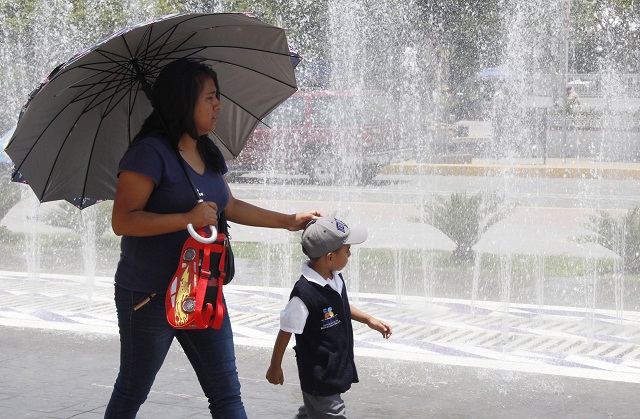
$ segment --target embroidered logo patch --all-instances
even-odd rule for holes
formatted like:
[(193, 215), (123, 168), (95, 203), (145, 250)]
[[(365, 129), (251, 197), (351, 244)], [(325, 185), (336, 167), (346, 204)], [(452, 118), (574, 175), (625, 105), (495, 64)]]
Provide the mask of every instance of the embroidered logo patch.
[(328, 307), (323, 309), (323, 313), (324, 315), (322, 320), (321, 321), (321, 329), (325, 329), (331, 327), (332, 327), (340, 323), (340, 321), (337, 316), (333, 311), (332, 307)]
[(335, 218), (334, 219), (336, 224), (336, 228), (343, 233), (345, 233), (345, 225), (342, 221)]

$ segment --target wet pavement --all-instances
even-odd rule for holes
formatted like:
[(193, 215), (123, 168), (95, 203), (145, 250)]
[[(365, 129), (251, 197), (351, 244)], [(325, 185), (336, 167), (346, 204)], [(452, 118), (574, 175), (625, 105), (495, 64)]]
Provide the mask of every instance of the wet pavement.
[[(640, 390), (640, 313), (633, 311), (596, 309), (390, 295), (351, 292), (352, 304), (391, 323), (395, 334), (387, 342), (367, 328), (355, 323), (356, 354), (361, 380), (344, 396), (350, 418), (640, 418), (635, 396)], [(118, 345), (112, 278), (0, 271), (0, 379), (0, 418), (102, 418), (117, 373)], [(285, 386), (271, 386), (264, 378), (277, 328), (278, 313), (288, 297), (289, 288), (250, 286), (238, 281), (225, 288), (233, 326), (244, 401), (250, 418), (290, 418), (301, 401), (293, 350), (285, 356)], [(537, 208), (525, 207), (512, 214), (503, 227), (514, 240), (507, 242), (487, 236), (485, 252), (506, 246), (508, 251), (585, 254), (585, 247), (565, 238), (579, 232), (585, 209), (559, 207), (557, 216), (542, 215)], [(205, 401), (194, 374), (178, 346), (174, 346), (138, 416), (142, 418), (208, 417)], [(417, 214), (415, 204), (392, 202), (349, 203), (349, 212), (367, 214), (366, 222), (386, 225), (391, 210), (396, 217), (390, 225), (406, 245), (413, 243), (422, 248), (451, 249), (451, 243), (431, 230), (422, 231), (405, 221)], [(584, 162), (553, 162), (564, 168), (541, 171), (536, 162), (521, 161), (508, 172), (516, 176), (575, 177), (594, 176), (630, 179), (640, 178), (638, 165), (600, 165), (594, 170)], [(470, 167), (428, 165), (408, 164), (387, 169), (390, 175), (439, 169), (441, 175), (465, 175)], [(238, 226), (234, 239), (240, 241), (289, 242), (288, 233), (268, 230), (249, 233)], [(373, 247), (395, 246), (384, 233), (377, 237), (374, 233), (366, 245)], [(308, 209), (309, 202), (287, 202), (287, 210)], [(483, 162), (484, 172), (473, 176), (489, 176), (496, 172), (489, 162)], [(259, 197), (261, 204), (280, 210), (276, 196), (269, 203)], [(27, 223), (19, 220), (9, 223), (14, 231)], [(586, 254), (599, 255), (594, 249)]]
[[(359, 294), (352, 304), (392, 324), (395, 334), (387, 342), (371, 330), (356, 323), (356, 354), (362, 380), (344, 395), (351, 418), (610, 418), (638, 417), (640, 410), (633, 397), (640, 389), (640, 319), (635, 312), (615, 312), (511, 304), (507, 307), (497, 303), (456, 300), (411, 298), (377, 294)], [(0, 320), (2, 348), (0, 375), (4, 384), (0, 393), (0, 417), (72, 418), (98, 418), (103, 414), (117, 371), (118, 361), (117, 330), (111, 278), (94, 278), (90, 290), (84, 277), (41, 274), (36, 280), (23, 273), (0, 272)], [(250, 418), (289, 418), (296, 411), (300, 398), (293, 351), (285, 356), (285, 386), (271, 386), (264, 378), (277, 328), (278, 312), (289, 294), (286, 289), (228, 285), (226, 292), (237, 348), (238, 368), (243, 388), (243, 396)], [(139, 417), (147, 418), (207, 417), (206, 404), (189, 364), (176, 345), (171, 352)]]
[[(636, 398), (640, 385), (602, 380), (587, 380), (578, 378), (398, 360), (357, 355), (361, 381), (344, 395), (350, 418), (578, 418), (636, 418), (639, 412)], [(93, 334), (12, 327), (2, 327), (2, 361), (0, 369), (3, 385), (0, 391), (0, 416), (4, 418), (102, 418), (116, 374), (118, 352), (116, 336), (106, 334)], [(289, 353), (285, 361), (285, 383), (282, 387), (269, 384), (263, 378), (271, 350), (239, 344), (237, 348), (238, 368), (242, 386), (243, 398), (249, 418), (290, 418), (297, 409), (300, 398), (293, 356)], [(199, 388), (194, 374), (178, 347), (173, 347), (159, 374), (147, 401), (140, 410), (138, 418), (208, 418), (206, 402)]]

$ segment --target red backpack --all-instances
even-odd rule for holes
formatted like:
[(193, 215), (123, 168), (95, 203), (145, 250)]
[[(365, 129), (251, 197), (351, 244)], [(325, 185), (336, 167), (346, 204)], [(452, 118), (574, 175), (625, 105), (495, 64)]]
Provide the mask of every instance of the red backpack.
[[(166, 296), (165, 304), (168, 323), (176, 329), (203, 329), (209, 327), (217, 329), (221, 328), (225, 310), (223, 300), (223, 285), (227, 282), (225, 268), (227, 262), (229, 241), (227, 234), (218, 231), (216, 238), (210, 237), (203, 237), (204, 228), (195, 233), (189, 224), (191, 235), (184, 244), (181, 255), (180, 264), (169, 285)], [(218, 270), (212, 269), (217, 263)]]

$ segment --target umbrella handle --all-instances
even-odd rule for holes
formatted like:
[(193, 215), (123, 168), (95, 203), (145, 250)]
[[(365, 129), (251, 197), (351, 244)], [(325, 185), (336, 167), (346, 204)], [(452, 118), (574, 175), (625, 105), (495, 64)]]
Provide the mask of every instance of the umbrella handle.
[(214, 243), (217, 238), (217, 230), (216, 226), (212, 225), (210, 226), (212, 233), (210, 237), (204, 237), (197, 233), (193, 227), (191, 223), (187, 224), (187, 229), (190, 234), (193, 238), (199, 242), (206, 244)]

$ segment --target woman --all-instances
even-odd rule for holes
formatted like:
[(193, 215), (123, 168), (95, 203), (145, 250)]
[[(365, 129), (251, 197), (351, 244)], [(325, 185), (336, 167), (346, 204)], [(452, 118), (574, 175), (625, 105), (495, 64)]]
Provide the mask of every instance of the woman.
[[(246, 418), (240, 395), (240, 386), (236, 369), (231, 326), (227, 312), (221, 329), (183, 330), (173, 329), (165, 318), (165, 292), (177, 267), (182, 247), (188, 236), (186, 225), (190, 223), (196, 228), (217, 224), (217, 215), (224, 209), (230, 221), (244, 225), (301, 230), (310, 220), (322, 215), (316, 211), (287, 215), (263, 209), (234, 198), (224, 177), (227, 170), (223, 155), (205, 135), (214, 129), (221, 107), (216, 73), (207, 66), (190, 60), (178, 60), (165, 67), (154, 84), (151, 94), (155, 111), (149, 116), (120, 163), (118, 184), (113, 208), (112, 223), (114, 232), (121, 237), (121, 256), (115, 276), (115, 295), (121, 343), (120, 370), (105, 414), (106, 418), (133, 418), (146, 398), (174, 338), (178, 340), (191, 363), (208, 400), (212, 417)], [(197, 203), (191, 181), (204, 202)]]

